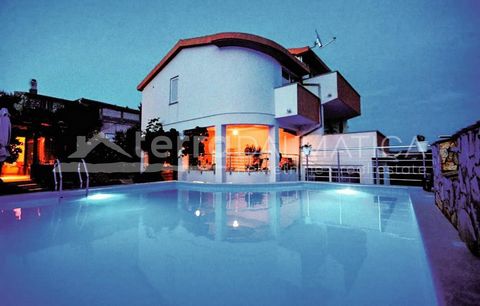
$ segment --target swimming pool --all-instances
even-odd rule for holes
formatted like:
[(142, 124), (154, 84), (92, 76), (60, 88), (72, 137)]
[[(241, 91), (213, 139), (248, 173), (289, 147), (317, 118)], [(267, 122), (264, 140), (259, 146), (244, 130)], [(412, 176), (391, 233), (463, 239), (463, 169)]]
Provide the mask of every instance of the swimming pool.
[(436, 305), (435, 293), (422, 242), (408, 192), (401, 188), (383, 188), (307, 183), (264, 185), (217, 185), (168, 182), (93, 190), (87, 199), (78, 192), (65, 193), (63, 200), (52, 197), (52, 193), (0, 198), (0, 304), (6, 305)]

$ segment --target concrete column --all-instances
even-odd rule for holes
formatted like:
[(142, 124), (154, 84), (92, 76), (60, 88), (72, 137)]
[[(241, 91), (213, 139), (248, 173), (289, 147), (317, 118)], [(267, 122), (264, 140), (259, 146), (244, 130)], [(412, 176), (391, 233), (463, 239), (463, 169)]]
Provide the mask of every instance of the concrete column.
[(226, 126), (219, 124), (215, 126), (215, 183), (221, 183), (225, 182), (226, 157)]
[(280, 174), (279, 169), (279, 148), (280, 150), (279, 143), (279, 130), (278, 125), (274, 125), (269, 127), (269, 148), (270, 154), (269, 161), (270, 177), (269, 182), (277, 182)]

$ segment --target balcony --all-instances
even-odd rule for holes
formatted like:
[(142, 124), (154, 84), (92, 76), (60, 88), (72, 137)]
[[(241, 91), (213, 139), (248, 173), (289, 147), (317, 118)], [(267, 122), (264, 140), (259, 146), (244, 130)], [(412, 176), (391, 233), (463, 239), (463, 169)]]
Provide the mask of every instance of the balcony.
[(325, 120), (336, 120), (340, 119), (343, 120), (352, 118), (361, 115), (360, 96), (357, 92), (339, 72), (332, 72), (321, 75), (305, 80), (304, 81), (304, 85), (311, 90), (318, 90), (315, 86), (320, 85), (321, 98)]
[(321, 123), (320, 104), (320, 99), (314, 94), (300, 84), (296, 83), (292, 83), (275, 89), (274, 93), (275, 99), (275, 117), (279, 122), (281, 126), (293, 128), (295, 127), (309, 125), (315, 125)]

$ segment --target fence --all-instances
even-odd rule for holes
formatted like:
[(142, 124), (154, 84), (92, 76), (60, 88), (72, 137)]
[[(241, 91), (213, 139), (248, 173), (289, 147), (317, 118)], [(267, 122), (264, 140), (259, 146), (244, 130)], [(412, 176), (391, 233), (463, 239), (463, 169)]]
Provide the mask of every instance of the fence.
[(396, 185), (407, 185), (422, 186), (427, 180), (431, 178), (432, 168), (432, 161), (431, 152), (419, 152), (415, 146), (385, 146), (381, 147), (373, 147), (328, 149), (312, 150), (308, 157), (303, 156), (302, 161), (302, 167), (304, 170), (304, 180), (310, 181), (345, 182), (352, 183), (373, 184)]

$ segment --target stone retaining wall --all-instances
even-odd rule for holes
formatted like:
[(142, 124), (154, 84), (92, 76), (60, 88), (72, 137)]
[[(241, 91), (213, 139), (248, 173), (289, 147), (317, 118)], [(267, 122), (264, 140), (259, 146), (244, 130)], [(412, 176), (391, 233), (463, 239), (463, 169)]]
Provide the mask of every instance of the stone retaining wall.
[(461, 130), (449, 139), (455, 141), (456, 147), (451, 150), (455, 155), (455, 161), (458, 161), (458, 171), (442, 171), (442, 161), (446, 157), (440, 153), (441, 144), (449, 140), (443, 140), (435, 142), (432, 146), (434, 174), (434, 178), (435, 198), (436, 204), (443, 213), (458, 230), (461, 238), (473, 253), (480, 257), (480, 122)]

